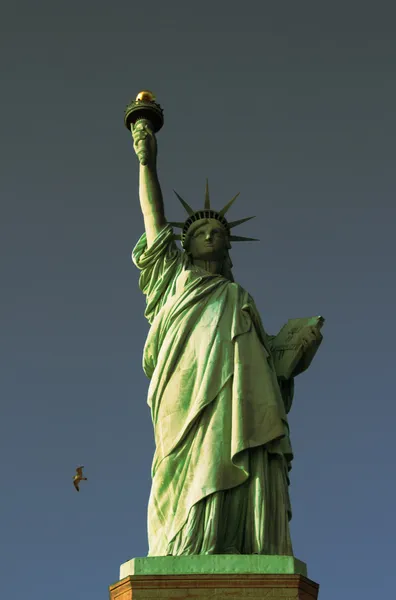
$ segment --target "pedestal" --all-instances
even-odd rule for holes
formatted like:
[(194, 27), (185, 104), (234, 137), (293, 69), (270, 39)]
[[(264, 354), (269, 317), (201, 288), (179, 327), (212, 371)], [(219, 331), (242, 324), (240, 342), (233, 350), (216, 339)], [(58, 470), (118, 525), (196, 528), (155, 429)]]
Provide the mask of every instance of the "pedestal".
[(110, 586), (110, 600), (188, 600), (259, 600), (268, 599), (291, 600), (318, 600), (319, 585), (307, 578), (306, 564), (292, 557), (282, 556), (232, 555), (200, 555), (193, 556), (136, 558), (120, 566), (120, 581)]

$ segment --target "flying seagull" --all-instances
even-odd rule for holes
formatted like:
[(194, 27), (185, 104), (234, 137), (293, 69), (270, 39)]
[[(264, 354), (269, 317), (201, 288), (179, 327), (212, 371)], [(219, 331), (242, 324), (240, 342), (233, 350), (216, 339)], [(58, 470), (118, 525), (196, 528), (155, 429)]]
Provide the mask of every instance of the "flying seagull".
[(73, 478), (73, 482), (76, 490), (79, 491), (79, 485), (80, 481), (85, 480), (86, 482), (87, 478), (85, 477), (83, 477), (83, 475), (82, 471), (84, 467), (82, 466), (80, 466), (76, 468), (76, 473), (77, 473)]

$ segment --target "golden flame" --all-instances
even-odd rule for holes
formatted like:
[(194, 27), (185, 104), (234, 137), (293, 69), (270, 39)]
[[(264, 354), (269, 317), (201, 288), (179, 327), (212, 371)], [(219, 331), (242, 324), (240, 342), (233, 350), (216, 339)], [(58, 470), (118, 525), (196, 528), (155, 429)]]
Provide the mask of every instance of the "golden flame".
[(155, 96), (154, 95), (151, 91), (147, 90), (142, 90), (144, 91), (139, 92), (137, 96), (136, 97), (136, 101), (150, 102), (155, 100)]

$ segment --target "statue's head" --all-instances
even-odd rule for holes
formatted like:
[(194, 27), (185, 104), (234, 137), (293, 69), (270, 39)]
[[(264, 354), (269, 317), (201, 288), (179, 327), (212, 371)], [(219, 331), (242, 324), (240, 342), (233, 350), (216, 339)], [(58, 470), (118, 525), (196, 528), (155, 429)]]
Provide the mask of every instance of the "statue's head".
[(213, 218), (196, 220), (189, 228), (186, 233), (184, 241), (184, 249), (192, 259), (212, 260), (221, 261), (230, 247), (229, 236), (227, 229), (217, 220)]
[(196, 220), (189, 228), (186, 233), (183, 246), (190, 262), (194, 264), (197, 260), (212, 261), (217, 262), (220, 267), (219, 273), (231, 281), (234, 281), (232, 273), (232, 262), (228, 251), (231, 247), (229, 239), (229, 233), (222, 223), (213, 218)]
[[(224, 262), (223, 274), (232, 280), (231, 270), (232, 264), (228, 251), (231, 247), (230, 241), (258, 241), (253, 238), (249, 238), (231, 235), (230, 229), (252, 218), (250, 217), (228, 223), (224, 216), (239, 194), (233, 197), (224, 208), (219, 211), (212, 209), (210, 205), (209, 190), (207, 180), (206, 185), (205, 202), (204, 209), (195, 212), (175, 191), (175, 193), (186, 210), (189, 216), (185, 222), (173, 222), (170, 224), (182, 229), (182, 233), (173, 237), (180, 240), (183, 248), (194, 263), (194, 259)], [(226, 275), (227, 272), (230, 276)]]

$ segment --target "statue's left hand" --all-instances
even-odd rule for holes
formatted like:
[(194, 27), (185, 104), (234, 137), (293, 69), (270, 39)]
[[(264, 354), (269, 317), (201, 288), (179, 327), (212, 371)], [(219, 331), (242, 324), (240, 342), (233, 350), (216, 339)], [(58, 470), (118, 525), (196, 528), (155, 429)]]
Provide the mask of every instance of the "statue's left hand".
[(293, 375), (294, 377), (300, 374), (306, 370), (309, 366), (323, 338), (322, 334), (318, 328), (314, 326), (302, 330), (301, 337), (304, 350), (303, 351), (303, 355), (297, 366)]
[(313, 326), (303, 330), (302, 335), (302, 341), (304, 348), (304, 352), (310, 351), (313, 347), (315, 348), (319, 345), (323, 338), (322, 334), (318, 328)]

